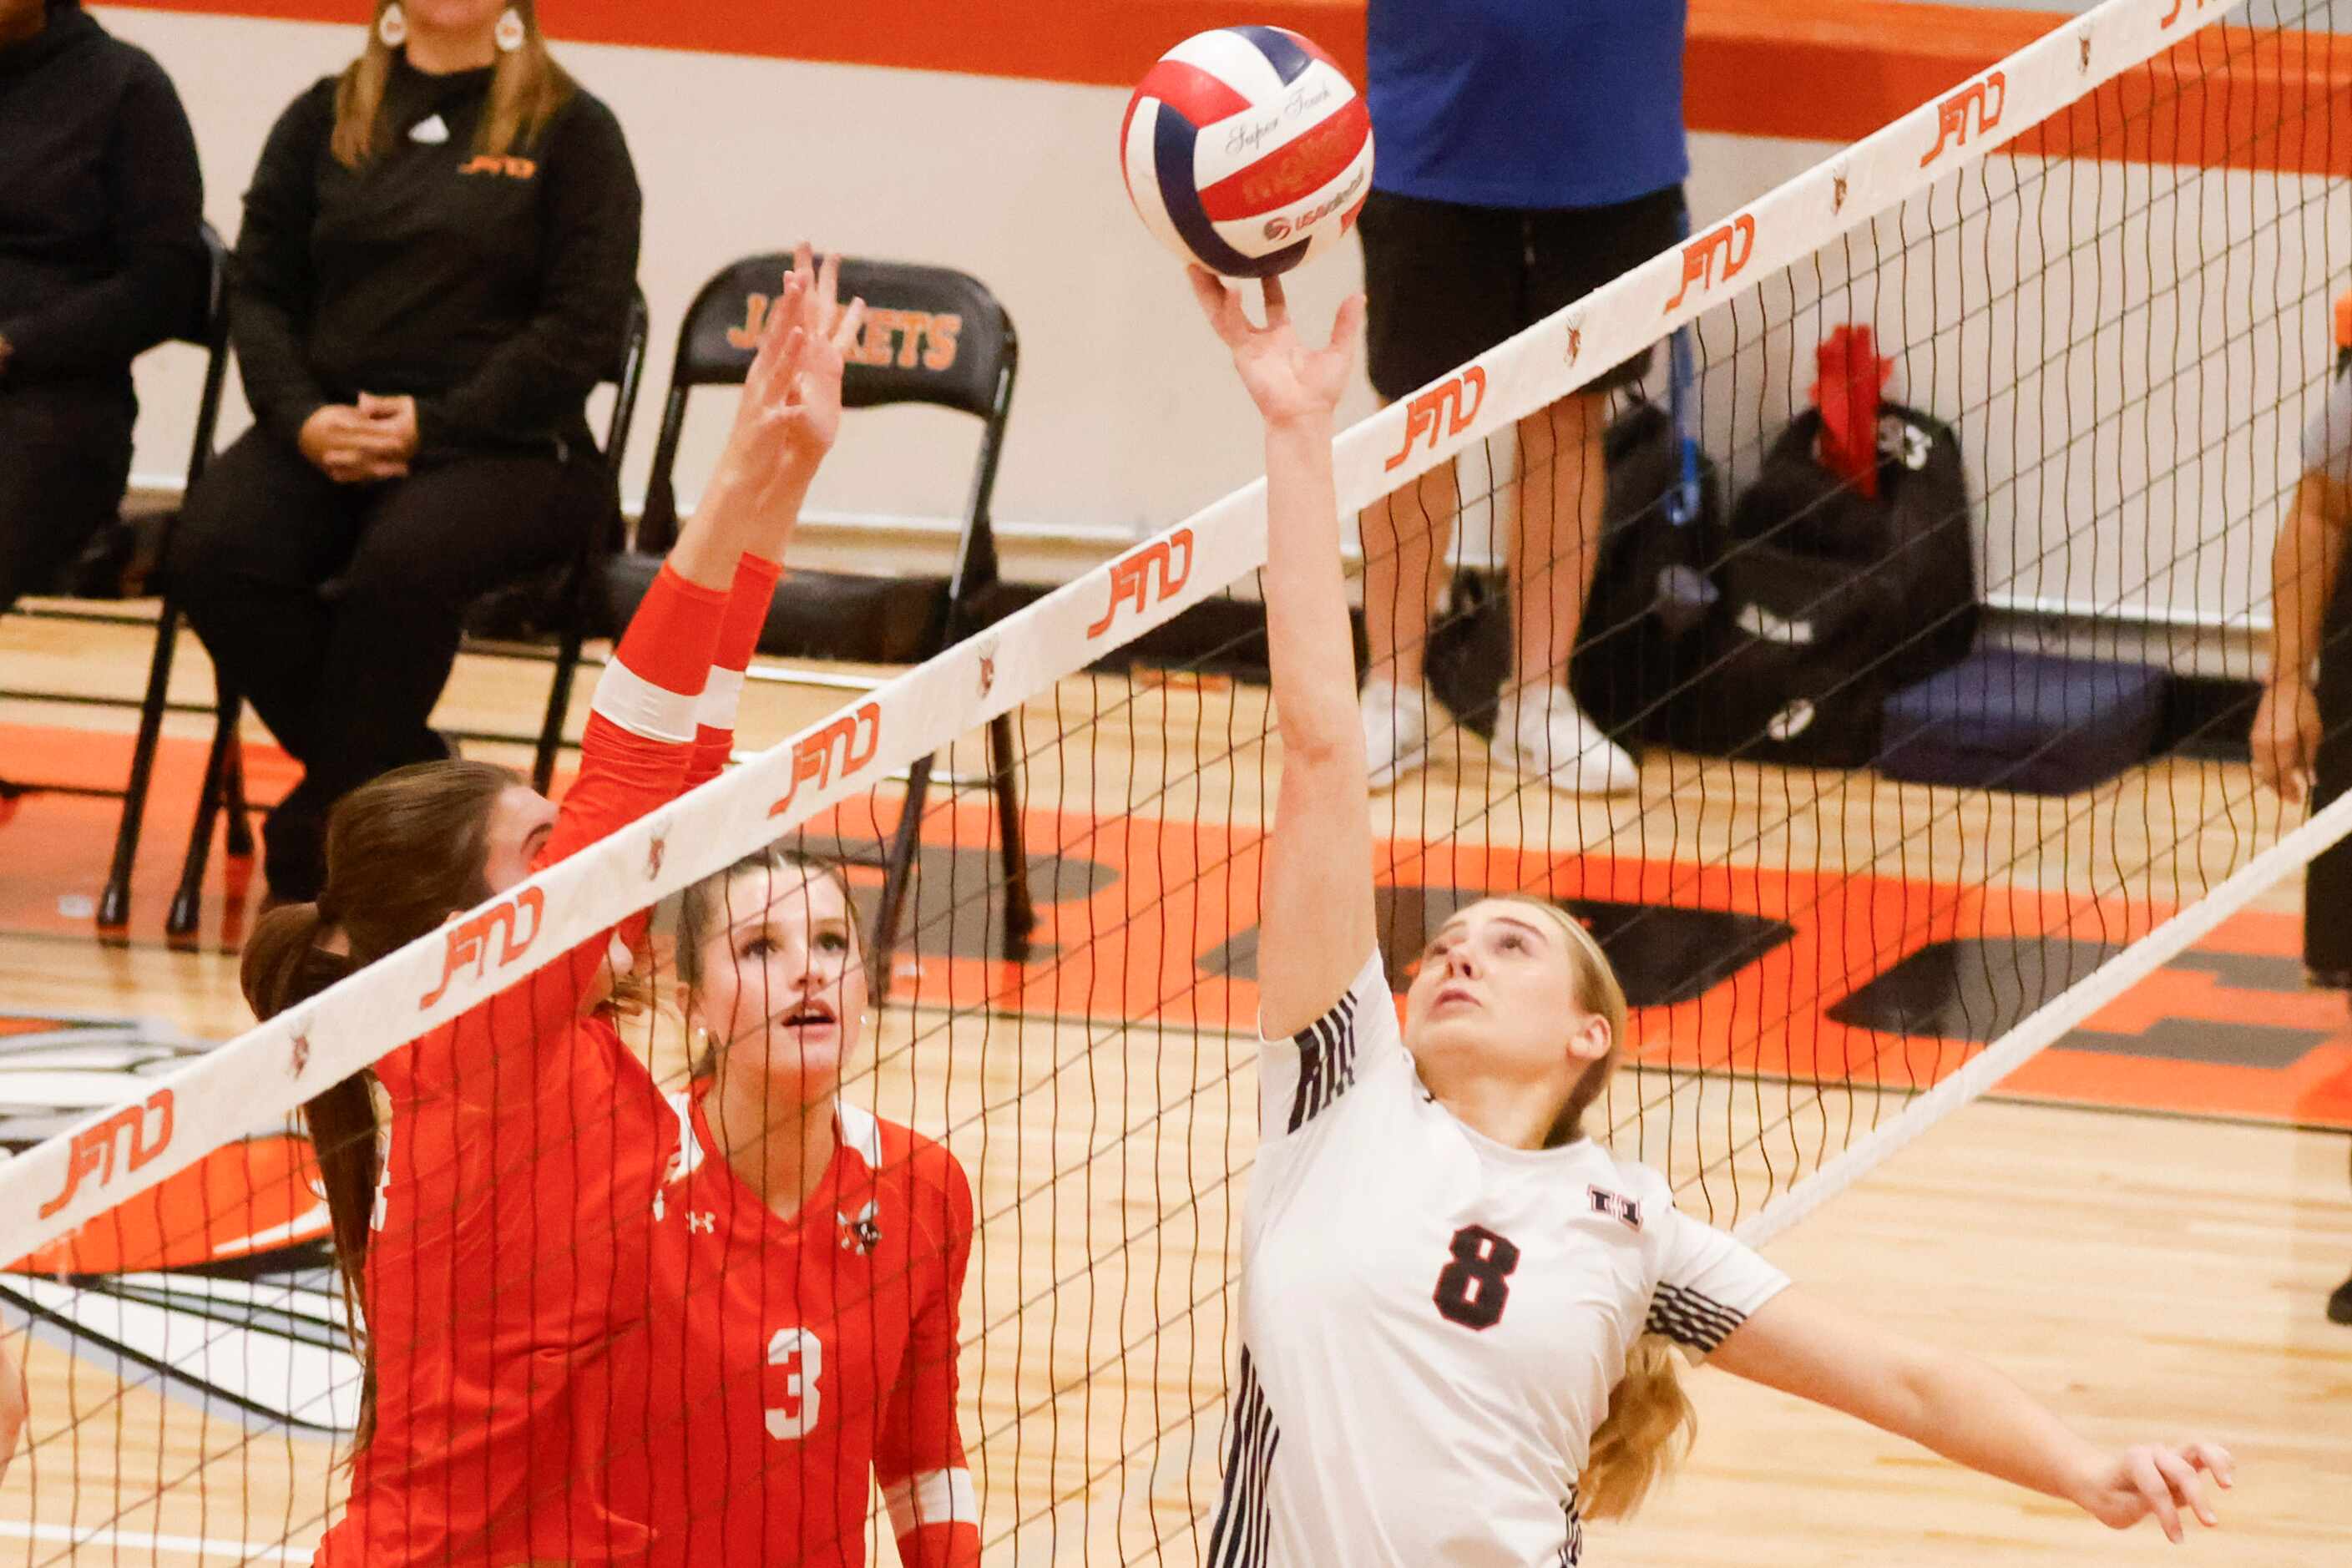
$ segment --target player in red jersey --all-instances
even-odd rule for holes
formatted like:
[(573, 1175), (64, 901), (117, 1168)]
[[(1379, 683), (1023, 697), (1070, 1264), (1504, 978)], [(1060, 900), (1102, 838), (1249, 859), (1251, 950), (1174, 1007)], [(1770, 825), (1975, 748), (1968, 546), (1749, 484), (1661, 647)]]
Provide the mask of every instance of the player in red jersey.
[(677, 1159), (656, 1205), (652, 1268), (658, 1321), (652, 1333), (646, 1459), (625, 1491), (656, 1525), (656, 1564), (865, 1563), (869, 1476), (885, 1498), (901, 1561), (912, 1568), (958, 1568), (979, 1562), (978, 1508), (956, 1421), (957, 1313), (974, 1231), (970, 1181), (947, 1149), (841, 1098), (843, 1064), (860, 1044), (868, 994), (855, 910), (838, 868), (772, 847), (688, 889), (678, 912), (677, 964), (698, 1058), (691, 1089), (671, 1098), (682, 1129)]
[[(466, 1563), (517, 1565), (642, 1560), (652, 1541), (647, 1521), (613, 1504), (604, 1479), (617, 1380), (642, 1379), (652, 1201), (675, 1149), (675, 1114), (617, 1036), (609, 1005), (614, 945), (642, 939), (642, 918), (591, 942), (320, 1097), (307, 1108), (344, 1274), (366, 1327), (360, 1342), (367, 1372), (348, 1510), (320, 1545), (320, 1564)], [(494, 767), (456, 762), (402, 770), (347, 797), (330, 824), (328, 883), (319, 902), (273, 911), (248, 943), (241, 978), (257, 1012), (268, 1017), (668, 801), (688, 784), (706, 682), (738, 592), (757, 597), (760, 615), (808, 485), (838, 429), (843, 356), (862, 325), (862, 306), (836, 307), (833, 267), (814, 277), (803, 248), (761, 343), (720, 466), (598, 684), (577, 781), (559, 809)], [(526, 943), (539, 914), (519, 901), (504, 939), (480, 934), (477, 948)], [(452, 929), (453, 970), (462, 953), (463, 926)]]

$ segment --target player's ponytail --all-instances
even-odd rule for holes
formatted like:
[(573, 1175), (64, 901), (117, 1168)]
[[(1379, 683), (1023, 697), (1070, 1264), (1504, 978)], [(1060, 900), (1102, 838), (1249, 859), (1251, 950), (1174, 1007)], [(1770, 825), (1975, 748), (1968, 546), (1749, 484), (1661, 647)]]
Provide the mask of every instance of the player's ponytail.
[[(438, 926), (450, 912), (470, 907), (488, 894), (484, 879), (490, 808), (515, 779), (507, 770), (478, 763), (436, 762), (397, 770), (353, 792), (336, 806), (329, 823), (326, 885), (318, 902), (285, 905), (262, 917), (246, 945), (240, 967), (240, 986), (257, 1017), (271, 1018)], [(361, 1408), (351, 1455), (364, 1449), (373, 1432), (375, 1409), (374, 1363), (361, 1309), (362, 1283), (379, 1173), (374, 1074), (363, 1068), (307, 1100), (302, 1110), (328, 1207), (350, 1338), (362, 1368)]]
[(1643, 1334), (1630, 1347), (1624, 1374), (1612, 1393), (1607, 1415), (1592, 1436), (1588, 1462), (1577, 1486), (1578, 1507), (1584, 1517), (1601, 1520), (1628, 1518), (1636, 1510), (1654, 1484), (1686, 1452), (1696, 1433), (1696, 1413), (1682, 1385), (1671, 1344), (1663, 1336)]

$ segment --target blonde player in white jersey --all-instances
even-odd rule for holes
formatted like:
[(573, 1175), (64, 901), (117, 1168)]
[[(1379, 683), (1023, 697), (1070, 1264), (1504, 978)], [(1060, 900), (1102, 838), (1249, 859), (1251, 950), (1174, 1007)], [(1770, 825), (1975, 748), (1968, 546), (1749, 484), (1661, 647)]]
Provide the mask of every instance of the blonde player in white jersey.
[(1193, 288), (1265, 419), (1270, 526), (1265, 591), (1282, 765), (1261, 916), (1261, 1140), (1245, 1215), (1241, 1353), (1212, 1568), (1575, 1564), (1583, 1519), (1630, 1513), (1693, 1421), (1666, 1343), (1748, 1378), (1852, 1414), (1984, 1472), (2067, 1500), (2118, 1530), (2153, 1513), (2177, 1542), (2185, 1513), (2213, 1525), (2198, 1472), (2230, 1484), (2231, 1457), (2210, 1443), (2099, 1450), (1991, 1368), (1910, 1342), (1801, 1289), (1740, 1242), (1676, 1211), (1666, 1182), (1584, 1137), (1580, 1118), (1606, 1085), (1626, 1035), (1624, 998), (1599, 947), (1573, 919), (1539, 900), (1486, 899), (1448, 921), (1423, 956), (1400, 1029), (1375, 942), (1371, 835), (1330, 451), (1334, 414), (1362, 328), (1361, 298), (1342, 306), (1329, 347), (1309, 350), (1293, 336), (1277, 280), (1265, 283), (1266, 325), (1253, 326), (1236, 292), (1195, 269)]

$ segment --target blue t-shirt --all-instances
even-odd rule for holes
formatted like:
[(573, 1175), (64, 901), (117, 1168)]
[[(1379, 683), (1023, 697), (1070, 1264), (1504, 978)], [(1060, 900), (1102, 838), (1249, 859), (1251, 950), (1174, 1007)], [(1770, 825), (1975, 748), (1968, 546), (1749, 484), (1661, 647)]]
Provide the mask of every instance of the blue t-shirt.
[(1368, 100), (1377, 142), (1374, 185), (1398, 195), (1475, 205), (1518, 208), (1596, 206), (1625, 202), (1682, 182), (1689, 171), (1683, 113), (1683, 62), (1687, 0), (1368, 0)]

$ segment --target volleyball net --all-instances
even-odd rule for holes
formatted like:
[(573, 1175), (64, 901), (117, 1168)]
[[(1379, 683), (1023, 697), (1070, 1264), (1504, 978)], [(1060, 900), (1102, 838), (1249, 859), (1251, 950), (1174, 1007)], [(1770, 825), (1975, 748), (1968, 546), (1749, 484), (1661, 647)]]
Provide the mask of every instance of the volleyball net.
[[(2111, 0), (1739, 210), (1702, 216), (1688, 240), (1337, 439), (1342, 507), (1454, 508), (1473, 547), (1446, 581), (1425, 648), (1431, 682), (1454, 714), (1425, 767), (1375, 800), (1381, 939), (1399, 990), (1428, 935), (1463, 904), (1506, 890), (1552, 897), (1591, 923), (1627, 983), (1634, 1037), (1598, 1115), (1613, 1147), (1664, 1171), (1690, 1211), (1764, 1241), (2202, 942), (2352, 826), (2340, 802), (2297, 825), (2230, 756), (2252, 716), (2233, 684), (2263, 672), (2272, 545), (2298, 484), (2297, 440), (2331, 374), (2330, 302), (2352, 268), (2352, 77), (2327, 3)], [(1264, 486), (1224, 499), (331, 990), (84, 1117), (86, 1079), (131, 1060), (102, 1037), (31, 1059), (56, 1131), (0, 1166), (0, 1313), (37, 1369), (31, 1441), (0, 1493), (0, 1556), (305, 1560), (345, 1495), (335, 1457), (359, 1417), (358, 1378), (299, 1106), (644, 910), (657, 913), (639, 962), (651, 1000), (622, 1030), (667, 1093), (691, 1078), (672, 895), (776, 841), (845, 865), (868, 913), (910, 764), (940, 757), (887, 1000), (845, 1072), (845, 1104), (941, 1142), (971, 1177), (975, 1239), (958, 1304), (959, 1425), (991, 1561), (1198, 1561), (1227, 1444), (1239, 1213), (1255, 1145), (1255, 882), (1279, 759), (1263, 680)], [(1488, 763), (1483, 736), (1515, 677), (1504, 561), (1512, 527), (1595, 484), (1610, 495), (1598, 553), (1554, 552), (1518, 577), (1522, 597), (1593, 580), (1574, 658), (1551, 669), (1642, 763), (1637, 792), (1579, 797)], [(855, 1525), (814, 1526), (804, 1457), (772, 1444), (688, 1477), (700, 1520), (790, 1519), (786, 1556), (830, 1551), (843, 1529), (890, 1561), (892, 1481)], [(1012, 931), (997, 813), (972, 774), (997, 716), (1012, 716), (1034, 931)], [(1602, 468), (1544, 412), (1647, 351), (1643, 393), (1614, 393)], [(806, 1359), (768, 1371), (799, 1391), (837, 1386)], [(653, 1417), (626, 1441), (659, 1456)]]

